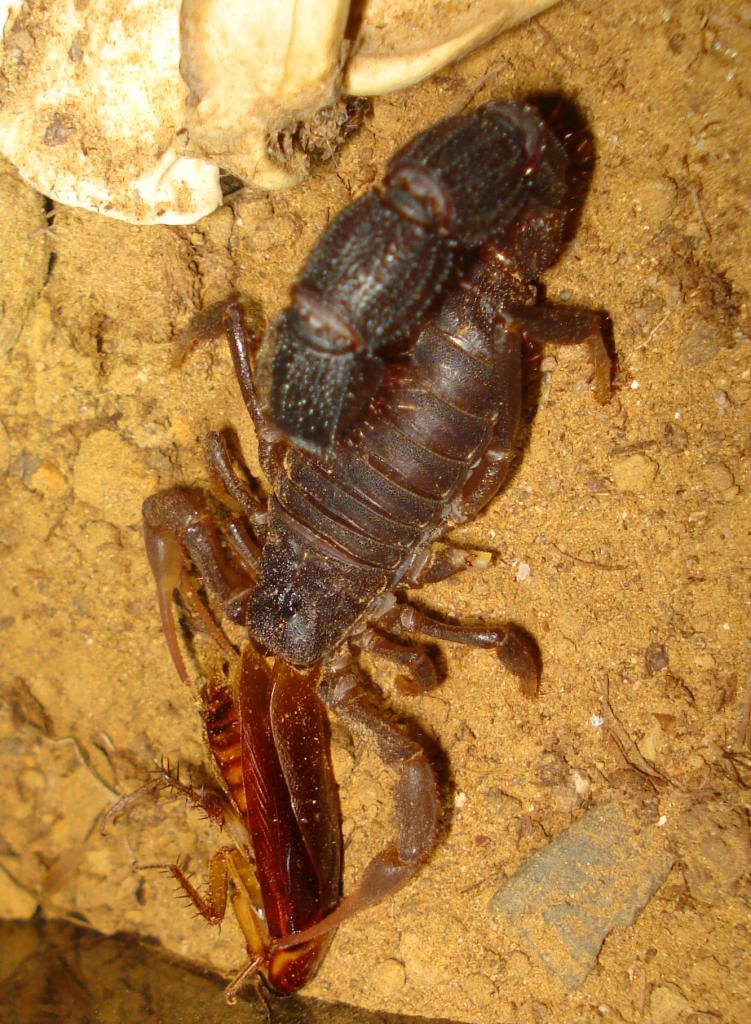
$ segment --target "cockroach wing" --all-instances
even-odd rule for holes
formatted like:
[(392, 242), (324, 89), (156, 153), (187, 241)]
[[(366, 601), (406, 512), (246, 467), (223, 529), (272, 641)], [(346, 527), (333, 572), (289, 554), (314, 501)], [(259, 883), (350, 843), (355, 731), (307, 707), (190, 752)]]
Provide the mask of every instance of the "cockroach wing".
[(334, 908), (339, 900), (341, 881), (341, 844), (340, 811), (330, 752), (330, 739), (326, 709), (317, 692), (318, 671), (298, 672), (278, 658), (273, 669), (270, 716), (276, 751), (287, 785), (290, 801), (312, 865), (319, 873), (321, 906), (324, 914)]
[(272, 674), (265, 661), (249, 643), (243, 651), (239, 690), (243, 781), (247, 805), (245, 819), (251, 839), (259, 884), (261, 888), (269, 931), (272, 937), (300, 928), (302, 920), (310, 923), (319, 920), (327, 908), (320, 905), (319, 870), (312, 863), (291, 802), (287, 782), (278, 757), (271, 724), (270, 707), (273, 683)]

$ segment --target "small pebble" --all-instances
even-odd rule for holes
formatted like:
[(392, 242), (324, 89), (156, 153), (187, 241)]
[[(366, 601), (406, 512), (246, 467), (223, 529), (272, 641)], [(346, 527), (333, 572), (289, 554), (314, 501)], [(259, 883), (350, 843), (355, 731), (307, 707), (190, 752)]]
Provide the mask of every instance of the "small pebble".
[(374, 986), (380, 995), (387, 996), (400, 991), (406, 983), (406, 972), (404, 964), (399, 960), (391, 958), (377, 964), (373, 973)]
[(579, 987), (596, 966), (602, 943), (613, 929), (631, 925), (666, 878), (674, 862), (663, 833), (648, 827), (620, 806), (612, 803), (589, 808), (576, 822), (530, 856), (498, 890), (488, 905), (489, 912), (507, 920), (523, 943), (570, 992)]
[(711, 360), (719, 352), (720, 344), (715, 330), (708, 327), (699, 327), (689, 334), (679, 352), (679, 357), (684, 366), (693, 369), (703, 366)]
[(418, 934), (406, 933), (402, 936), (399, 946), (400, 961), (404, 964), (406, 975), (405, 983), (420, 988), (435, 988), (447, 981), (447, 965), (443, 957), (437, 957), (434, 952), (429, 949)]
[(691, 1006), (677, 987), (671, 984), (666, 984), (655, 988), (651, 993), (649, 1007), (652, 1024), (676, 1024), (685, 1019), (686, 1012), (691, 1010)]
[(492, 1000), (497, 996), (496, 987), (491, 978), (486, 975), (479, 972), (475, 972), (465, 976), (462, 985), (463, 990), (474, 1005), (485, 1002), (486, 1003)]
[(648, 675), (652, 676), (668, 666), (668, 656), (666, 648), (662, 644), (652, 643), (647, 648), (645, 652), (645, 664)]
[(705, 465), (701, 470), (701, 477), (706, 486), (713, 490), (721, 493), (734, 486), (735, 482), (733, 475), (726, 465), (721, 462), (713, 462)]
[(729, 397), (724, 390), (718, 390), (715, 394), (715, 400), (719, 408), (721, 414), (724, 414), (729, 409), (731, 405)]
[(659, 466), (656, 461), (641, 453), (618, 456), (613, 459), (611, 465), (611, 477), (617, 489), (622, 492), (631, 492), (638, 493), (648, 490), (652, 485), (657, 475)]
[[(674, 453), (678, 453), (684, 451), (688, 444), (688, 435), (685, 429), (673, 423), (666, 423), (663, 433), (665, 442), (669, 449)], [(679, 417), (680, 413), (676, 413), (676, 417)]]
[(588, 492), (592, 494), (605, 493), (609, 490), (609, 483), (607, 479), (603, 477), (592, 477), (587, 481), (586, 486)]
[(67, 483), (65, 477), (52, 463), (45, 461), (32, 473), (29, 483), (33, 490), (51, 498), (59, 497), (67, 491)]
[(516, 575), (516, 581), (520, 583), (526, 581), (530, 577), (531, 569), (528, 563), (524, 562), (520, 562), (518, 565)]

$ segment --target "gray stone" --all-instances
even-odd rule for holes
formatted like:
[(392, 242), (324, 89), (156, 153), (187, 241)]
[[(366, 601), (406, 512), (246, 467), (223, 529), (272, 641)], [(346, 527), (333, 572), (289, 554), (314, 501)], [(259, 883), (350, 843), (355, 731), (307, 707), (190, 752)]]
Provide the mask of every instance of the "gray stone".
[(579, 987), (595, 965), (602, 943), (612, 929), (632, 923), (668, 875), (673, 858), (666, 848), (664, 836), (655, 825), (642, 825), (629, 816), (617, 804), (609, 803), (593, 808), (567, 830), (529, 858), (493, 897), (488, 905), (491, 912), (505, 916), (530, 950), (536, 954), (548, 970), (569, 990)]

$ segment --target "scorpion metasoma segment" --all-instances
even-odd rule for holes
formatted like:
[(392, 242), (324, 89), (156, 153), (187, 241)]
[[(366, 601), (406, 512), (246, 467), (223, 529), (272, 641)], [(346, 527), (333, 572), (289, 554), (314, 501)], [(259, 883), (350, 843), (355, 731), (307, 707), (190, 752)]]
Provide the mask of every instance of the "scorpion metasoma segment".
[(345, 208), (324, 232), (291, 288), (291, 302), (269, 328), (257, 360), (257, 390), (265, 416), (295, 443), (325, 451), (361, 416), (381, 383), (387, 361), (409, 344), (413, 324), (439, 301), (446, 287), (460, 274), (463, 257), (503, 231), (531, 198), (553, 206), (566, 199), (566, 153), (534, 107), (520, 102), (491, 102), (472, 112), (444, 119), (414, 138), (389, 160), (382, 185)]
[[(239, 668), (239, 720), (246, 703), (268, 734), (263, 742), (243, 726), (236, 749), (242, 765), (242, 798), (230, 787), (255, 847), (267, 841), (270, 790), (291, 810), (282, 832), (300, 836), (271, 858), (255, 855), (259, 916), (267, 921), (263, 942), (248, 939), (249, 964), (242, 977), (258, 967), (277, 990), (299, 987), (317, 964), (324, 938), (342, 919), (398, 890), (429, 855), (437, 836), (438, 808), (435, 777), (422, 749), (383, 715), (356, 669), (355, 656), (363, 649), (400, 665), (413, 693), (432, 688), (438, 680), (427, 650), (409, 639), (416, 634), (491, 649), (532, 695), (538, 683), (538, 654), (533, 641), (517, 626), (475, 627), (441, 622), (408, 603), (405, 592), (482, 562), (482, 555), (435, 543), (450, 527), (473, 516), (497, 493), (511, 465), (520, 420), (524, 342), (589, 343), (593, 354), (595, 394), (603, 402), (609, 395), (610, 363), (602, 338), (600, 313), (536, 303), (535, 278), (558, 258), (572, 205), (564, 148), (551, 134), (544, 152), (556, 152), (556, 175), (537, 174), (546, 187), (529, 191), (493, 236), (484, 240), (459, 278), (404, 340), (401, 356), (383, 362), (379, 388), (326, 453), (296, 445), (268, 422), (256, 389), (252, 341), (240, 305), (232, 304), (223, 313), (236, 373), (257, 432), (260, 461), (272, 491), (267, 501), (259, 499), (227, 433), (210, 433), (206, 446), (217, 493), (180, 485), (149, 498), (144, 505), (146, 546), (155, 578), (164, 630), (179, 676), (189, 681), (171, 604), (174, 594)], [(339, 841), (321, 703), (374, 735), (381, 756), (396, 772), (396, 840), (371, 861), (353, 892), (339, 901), (339, 861), (330, 851)], [(511, 125), (536, 123), (537, 153), (543, 124), (529, 106), (493, 105)], [(239, 658), (219, 624), (220, 615), (244, 628), (249, 641)], [(304, 960), (293, 984), (284, 980), (277, 956), (284, 954)], [(308, 817), (314, 804), (325, 808), (326, 824), (313, 834)], [(417, 153), (431, 136), (429, 131), (404, 151)], [(235, 862), (223, 853), (225, 874)], [(274, 669), (257, 652), (274, 659)], [(527, 157), (517, 170), (524, 177)]]

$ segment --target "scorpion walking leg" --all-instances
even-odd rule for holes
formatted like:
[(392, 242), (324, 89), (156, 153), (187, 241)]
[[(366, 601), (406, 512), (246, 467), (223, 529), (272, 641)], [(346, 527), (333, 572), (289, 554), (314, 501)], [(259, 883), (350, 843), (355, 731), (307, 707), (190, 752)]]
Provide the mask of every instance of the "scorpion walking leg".
[(289, 948), (325, 934), (356, 913), (396, 893), (416, 872), (435, 846), (439, 813), (437, 782), (434, 772), (423, 749), (385, 716), (363, 684), (361, 679), (350, 667), (324, 678), (318, 690), (325, 704), (340, 717), (367, 730), (374, 737), (380, 757), (398, 774), (395, 796), (396, 841), (379, 852), (366, 867), (358, 884), (333, 912), (316, 925), (284, 937), (276, 945), (280, 948)]
[[(216, 475), (226, 491), (242, 509), (242, 517), (227, 517), (224, 524), (225, 530), (238, 558), (253, 576), (257, 574), (261, 558), (261, 546), (266, 538), (267, 520), (266, 503), (257, 497), (251, 490), (246, 480), (241, 477), (236, 467), (226, 434), (212, 431), (207, 435), (206, 444), (207, 460), (211, 471)], [(253, 537), (249, 536), (248, 523), (252, 526)]]
[(538, 650), (533, 640), (519, 627), (512, 623), (496, 628), (479, 628), (446, 623), (431, 617), (408, 603), (398, 605), (382, 617), (380, 623), (397, 634), (410, 636), (416, 633), (439, 639), (486, 649), (494, 649), (503, 666), (519, 678), (522, 691), (529, 696), (536, 695), (540, 673), (540, 660)]
[(411, 589), (442, 581), (469, 569), (486, 569), (493, 563), (493, 553), (487, 550), (475, 549), (464, 549), (444, 542), (436, 544), (428, 560), (404, 581)]
[(603, 337), (603, 315), (597, 312), (578, 308), (550, 305), (515, 307), (508, 315), (510, 324), (517, 328), (525, 336), (541, 344), (549, 343), (566, 345), (585, 344), (589, 347), (593, 368), (593, 390), (596, 400), (604, 405), (610, 399), (612, 362)]
[(397, 643), (389, 637), (368, 627), (357, 639), (356, 645), (374, 655), (397, 665), (408, 673), (399, 677), (397, 682), (401, 691), (414, 696), (434, 689), (439, 682), (434, 662), (424, 645)]
[(475, 517), (499, 491), (508, 475), (515, 452), (503, 438), (489, 447), (473, 471), (462, 493), (457, 501), (453, 517), (458, 522), (465, 522)]
[(279, 466), (281, 455), (286, 443), (281, 432), (271, 426), (262, 411), (255, 387), (253, 368), (251, 362), (251, 351), (258, 346), (256, 340), (248, 329), (242, 307), (237, 303), (232, 303), (225, 309), (224, 322), (233, 363), (243, 399), (253, 422), (257, 434), (259, 458), (264, 470), (271, 480), (275, 477), (274, 469)]
[(266, 503), (253, 494), (246, 481), (242, 479), (236, 468), (226, 432), (212, 431), (207, 436), (205, 444), (207, 461), (210, 469), (216, 474), (227, 492), (238, 504), (259, 535), (260, 541), (264, 539), (267, 514)]
[(189, 676), (179, 647), (171, 598), (176, 590), (183, 596), (222, 649), (232, 651), (231, 646), (198, 593), (188, 568), (192, 563), (206, 585), (217, 597), (230, 617), (241, 619), (254, 580), (247, 567), (230, 558), (221, 544), (218, 530), (204, 494), (200, 490), (176, 487), (152, 496), (145, 501), (143, 507), (145, 547), (156, 583), (161, 620), (170, 653), (180, 678), (189, 684)]
[[(571, 307), (541, 305), (517, 307), (504, 314), (505, 325), (503, 362), (508, 368), (509, 377), (520, 372), (519, 354), (524, 337), (538, 343), (571, 344), (585, 344), (589, 347), (594, 370), (593, 377), (593, 389), (596, 400), (602, 403), (609, 401), (612, 364), (603, 336), (603, 316), (597, 312)], [(495, 439), (474, 470), (453, 510), (455, 522), (464, 522), (475, 517), (496, 494), (503, 484), (513, 461), (517, 411), (511, 407), (501, 415), (496, 427)]]

